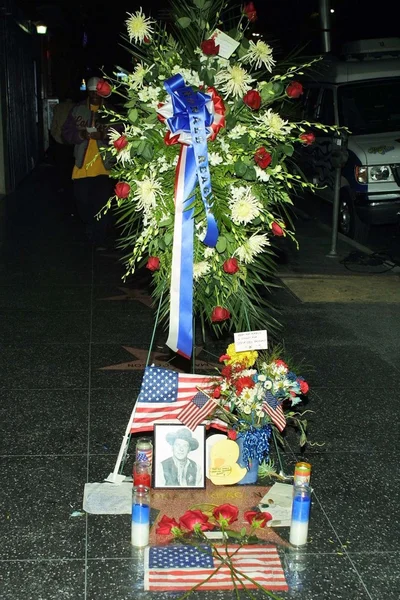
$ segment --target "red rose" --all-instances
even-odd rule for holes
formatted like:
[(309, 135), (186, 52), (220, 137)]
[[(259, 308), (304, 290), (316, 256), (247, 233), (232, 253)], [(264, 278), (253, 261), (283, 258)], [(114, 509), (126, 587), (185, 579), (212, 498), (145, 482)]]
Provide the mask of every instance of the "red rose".
[(127, 146), (128, 142), (128, 139), (123, 135), (122, 135), (114, 141), (113, 144), (117, 151), (120, 151)]
[(267, 512), (245, 511), (244, 516), (245, 520), (254, 527), (260, 528), (264, 528), (268, 521), (272, 520), (272, 515)]
[(264, 148), (266, 147), (261, 147), (255, 152), (254, 157), (254, 159), (260, 168), (265, 169), (271, 164), (272, 158), (271, 154)]
[(257, 13), (253, 2), (249, 2), (244, 5), (243, 11), (244, 13), (247, 17), (250, 22), (255, 22), (257, 19)]
[(239, 269), (238, 262), (236, 258), (228, 258), (223, 264), (223, 270), (228, 274), (235, 274)]
[(312, 145), (315, 141), (315, 136), (314, 134), (310, 132), (311, 133), (304, 133), (299, 136), (299, 138), (305, 146), (306, 145)]
[(208, 56), (213, 56), (218, 55), (220, 48), (220, 46), (215, 44), (215, 39), (211, 38), (202, 42), (201, 42), (200, 46), (203, 53)]
[(214, 399), (219, 399), (221, 395), (221, 389), (219, 386), (215, 388), (212, 395)]
[(303, 87), (301, 83), (296, 81), (293, 81), (287, 86), (286, 91), (286, 95), (291, 98), (299, 98), (303, 93)]
[(287, 369), (288, 369), (288, 365), (282, 360), (280, 359), (279, 359), (275, 360), (276, 367), (277, 366), (282, 366), (286, 368)]
[(117, 197), (121, 199), (124, 199), (128, 197), (131, 189), (128, 183), (124, 182), (121, 182), (117, 183), (114, 190)]
[(158, 526), (156, 530), (156, 534), (164, 535), (168, 535), (172, 533), (172, 528), (179, 528), (179, 524), (178, 523), (175, 519), (167, 517), (168, 516), (164, 515), (163, 516), (159, 522)]
[(309, 390), (309, 386), (307, 382), (303, 380), (301, 380), (299, 381), (300, 385), (300, 389), (302, 394), (307, 394)]
[(97, 94), (102, 97), (106, 98), (110, 96), (112, 92), (112, 90), (111, 86), (106, 80), (102, 79), (100, 79), (97, 84), (96, 89)]
[(151, 42), (151, 38), (147, 37), (149, 36), (144, 36), (143, 40), (145, 44), (150, 44)]
[(203, 513), (199, 510), (187, 510), (185, 514), (180, 517), (179, 522), (181, 526), (190, 531), (194, 531), (195, 529), (199, 529), (202, 531), (211, 530), (214, 526), (208, 521), (208, 517)]
[(218, 521), (220, 525), (228, 525), (232, 523), (238, 519), (239, 509), (235, 506), (231, 504), (227, 503), (219, 506), (214, 509), (213, 514), (214, 518)]
[(153, 272), (159, 270), (160, 266), (160, 262), (159, 258), (155, 256), (151, 256), (148, 260), (146, 266), (146, 268)]
[(254, 380), (249, 376), (244, 376), (246, 377), (241, 377), (235, 381), (234, 385), (239, 396), (242, 393), (245, 388), (253, 388), (255, 384)]
[(219, 362), (223, 362), (229, 360), (230, 358), (230, 356), (226, 354), (222, 355), (221, 355), (219, 359)]
[(251, 90), (247, 92), (243, 98), (243, 102), (252, 109), (254, 110), (258, 110), (260, 108), (261, 104), (261, 96), (258, 91), (254, 90)]
[(235, 441), (237, 438), (237, 432), (234, 430), (229, 430), (228, 429), (227, 434), (228, 439)]
[(271, 229), (274, 235), (280, 237), (285, 235), (284, 229), (276, 222), (273, 222), (271, 226)]
[(225, 308), (220, 306), (218, 306), (213, 309), (211, 316), (211, 321), (214, 322), (220, 322), (229, 319), (231, 315), (229, 311)]

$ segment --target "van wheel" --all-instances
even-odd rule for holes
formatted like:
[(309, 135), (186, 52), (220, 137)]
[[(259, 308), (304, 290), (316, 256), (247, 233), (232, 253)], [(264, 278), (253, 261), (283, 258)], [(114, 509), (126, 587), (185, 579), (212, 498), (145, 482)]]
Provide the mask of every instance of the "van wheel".
[(368, 235), (370, 226), (362, 221), (357, 214), (355, 208), (353, 200), (350, 194), (346, 192), (342, 192), (340, 197), (338, 229), (344, 235), (351, 238), (360, 243), (366, 242)]

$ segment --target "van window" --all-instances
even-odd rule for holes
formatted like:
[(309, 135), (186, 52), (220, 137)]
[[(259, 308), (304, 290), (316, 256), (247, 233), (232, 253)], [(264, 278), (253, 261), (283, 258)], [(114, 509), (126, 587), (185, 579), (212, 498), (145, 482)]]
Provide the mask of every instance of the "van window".
[(400, 79), (373, 81), (340, 86), (338, 90), (339, 112), (339, 122), (350, 129), (351, 133), (355, 135), (400, 131)]
[(322, 102), (321, 106), (318, 120), (322, 123), (326, 125), (335, 125), (334, 104), (334, 97), (332, 89), (325, 89), (323, 93)]
[(320, 88), (318, 87), (312, 87), (307, 90), (305, 95), (304, 104), (304, 109), (303, 118), (310, 121), (314, 121), (316, 119), (316, 115), (317, 105)]

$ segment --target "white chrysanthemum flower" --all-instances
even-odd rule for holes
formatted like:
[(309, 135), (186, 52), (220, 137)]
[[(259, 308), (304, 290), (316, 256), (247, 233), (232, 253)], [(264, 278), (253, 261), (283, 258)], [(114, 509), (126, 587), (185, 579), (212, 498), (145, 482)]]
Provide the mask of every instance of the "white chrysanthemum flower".
[(251, 84), (253, 79), (249, 73), (245, 69), (238, 65), (230, 66), (228, 65), (216, 74), (215, 79), (215, 84), (225, 96), (243, 97), (251, 88)]
[(231, 189), (232, 197), (229, 201), (229, 206), (231, 210), (232, 220), (237, 225), (249, 223), (259, 215), (262, 208), (262, 205), (257, 198), (253, 195), (250, 187), (244, 187), (234, 188), (232, 185)]
[(213, 152), (209, 153), (209, 162), (211, 166), (216, 166), (222, 163), (223, 162), (223, 158), (217, 153), (216, 152)]
[[(131, 157), (130, 146), (129, 142), (123, 149), (117, 152), (115, 156), (117, 160), (117, 162), (121, 162), (123, 166), (133, 162)], [(110, 127), (108, 130), (108, 138), (111, 145), (118, 139), (121, 137), (121, 133), (113, 128)], [(124, 134), (127, 134), (126, 128)]]
[(136, 190), (134, 196), (134, 198), (137, 202), (136, 210), (140, 211), (141, 210), (148, 214), (156, 207), (157, 197), (163, 197), (163, 189), (162, 182), (156, 179), (154, 176), (150, 175), (142, 180), (136, 182)]
[(268, 109), (260, 116), (255, 116), (256, 121), (262, 126), (266, 128), (268, 134), (279, 139), (283, 138), (291, 132), (292, 126), (287, 122), (289, 121), (284, 120), (276, 113), (272, 109)]
[(242, 62), (249, 64), (257, 69), (261, 68), (262, 64), (270, 72), (276, 63), (272, 57), (273, 50), (268, 44), (258, 39), (257, 44), (250, 40), (250, 46), (248, 52), (241, 59)]
[(129, 87), (132, 89), (138, 89), (143, 87), (144, 83), (144, 79), (146, 75), (150, 72), (152, 67), (146, 68), (143, 63), (139, 62), (134, 69), (133, 73), (129, 74), (128, 81)]
[(146, 17), (142, 11), (142, 7), (141, 9), (134, 14), (128, 13), (129, 17), (126, 21), (127, 30), (130, 42), (134, 41), (136, 43), (142, 43), (146, 37), (150, 38), (153, 31), (152, 25), (156, 23), (154, 20), (148, 17)]
[(265, 247), (270, 245), (269, 241), (266, 234), (255, 234), (248, 239), (244, 244), (238, 247), (235, 253), (239, 258), (241, 262), (249, 264), (253, 261), (254, 257), (259, 254), (262, 253)]
[(204, 250), (204, 258), (212, 258), (215, 256), (216, 250), (217, 249), (213, 248), (207, 246)]
[(268, 182), (270, 178), (270, 174), (269, 174), (264, 170), (266, 169), (262, 169), (258, 166), (255, 166), (256, 176), (258, 180), (264, 182)]
[(227, 137), (234, 140), (238, 139), (244, 135), (248, 132), (248, 127), (242, 124), (237, 124), (232, 130), (227, 133)]
[(205, 261), (200, 261), (202, 262), (194, 263), (193, 266), (193, 277), (194, 281), (196, 281), (202, 277), (210, 272), (211, 267), (209, 263)]

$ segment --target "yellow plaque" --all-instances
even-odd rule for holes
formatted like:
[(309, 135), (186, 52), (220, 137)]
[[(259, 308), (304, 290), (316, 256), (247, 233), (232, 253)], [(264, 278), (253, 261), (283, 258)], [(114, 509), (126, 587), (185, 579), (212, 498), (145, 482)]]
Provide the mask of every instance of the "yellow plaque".
[(246, 467), (241, 467), (237, 462), (239, 455), (239, 446), (234, 440), (226, 439), (216, 443), (211, 447), (210, 458), (209, 477), (214, 484), (219, 485), (230, 485), (238, 483), (246, 475), (247, 471)]

